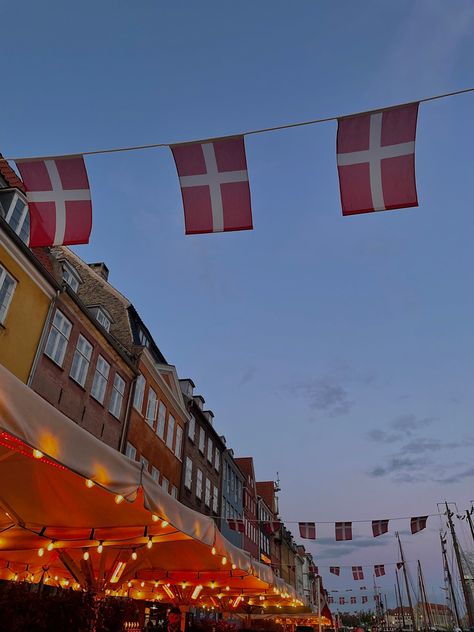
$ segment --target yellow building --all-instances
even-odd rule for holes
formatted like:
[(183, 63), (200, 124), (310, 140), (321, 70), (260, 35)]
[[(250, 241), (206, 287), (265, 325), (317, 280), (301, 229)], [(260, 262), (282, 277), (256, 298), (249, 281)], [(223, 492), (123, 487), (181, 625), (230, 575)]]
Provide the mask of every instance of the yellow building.
[[(55, 281), (43, 267), (22, 240), (28, 238), (29, 230), (25, 220), (28, 214), (24, 197), (19, 189), (22, 184), (4, 161), (0, 161), (0, 362), (23, 382), (27, 383), (34, 364), (39, 343), (44, 331), (44, 326), (55, 297), (58, 287)], [(22, 222), (17, 222), (18, 217), (22, 218)]]

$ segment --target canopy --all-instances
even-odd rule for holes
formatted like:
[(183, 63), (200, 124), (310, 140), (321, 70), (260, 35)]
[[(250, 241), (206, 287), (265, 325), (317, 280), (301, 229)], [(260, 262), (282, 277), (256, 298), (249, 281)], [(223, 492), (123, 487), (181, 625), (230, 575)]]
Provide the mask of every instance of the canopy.
[(213, 520), (184, 506), (161, 489), (141, 465), (103, 443), (61, 413), (0, 365), (0, 510), (0, 578), (43, 581), (65, 586), (85, 587), (98, 591), (136, 591), (143, 598), (165, 598), (169, 601), (182, 602), (192, 599), (191, 587), (202, 586), (202, 595), (225, 594), (238, 596), (271, 594), (284, 601), (295, 598), (294, 590), (277, 578), (269, 567), (254, 560), (247, 553), (233, 545), (222, 536)]

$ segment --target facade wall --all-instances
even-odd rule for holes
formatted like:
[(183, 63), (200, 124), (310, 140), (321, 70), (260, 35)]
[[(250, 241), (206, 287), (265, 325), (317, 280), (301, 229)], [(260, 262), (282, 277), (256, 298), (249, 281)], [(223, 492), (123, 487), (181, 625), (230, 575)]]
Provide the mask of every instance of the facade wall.
[[(44, 338), (38, 363), (30, 386), (52, 405), (89, 432), (115, 449), (119, 449), (121, 436), (123, 432), (130, 389), (134, 376), (133, 370), (117, 352), (91, 320), (75, 303), (67, 293), (62, 293), (59, 297), (51, 316), (47, 334)], [(57, 310), (72, 324), (64, 355), (60, 364), (46, 354), (50, 332)], [(92, 345), (92, 352), (87, 370), (85, 382), (83, 387), (71, 377), (71, 369), (80, 335)], [(91, 392), (99, 356), (108, 363), (110, 367), (102, 403), (93, 397)], [(125, 383), (124, 391), (118, 416), (113, 415), (109, 410), (115, 378), (118, 373)]]
[(257, 498), (253, 460), (251, 457), (240, 457), (236, 459), (237, 465), (244, 475), (245, 479), (243, 497), (245, 530), (243, 540), (243, 548), (253, 556), (258, 559), (259, 555), (259, 532), (257, 518)]
[(224, 536), (232, 543), (240, 548), (243, 546), (243, 534), (229, 528), (227, 521), (228, 518), (243, 519), (243, 490), (245, 478), (237, 466), (233, 457), (229, 450), (225, 450), (223, 457), (222, 496), (222, 511), (223, 519), (221, 525), (221, 530)]
[(48, 313), (55, 291), (31, 262), (30, 258), (13, 241), (0, 225), (0, 264), (16, 282), (7, 312), (0, 326), (0, 362), (17, 377), (25, 383), (27, 382)]

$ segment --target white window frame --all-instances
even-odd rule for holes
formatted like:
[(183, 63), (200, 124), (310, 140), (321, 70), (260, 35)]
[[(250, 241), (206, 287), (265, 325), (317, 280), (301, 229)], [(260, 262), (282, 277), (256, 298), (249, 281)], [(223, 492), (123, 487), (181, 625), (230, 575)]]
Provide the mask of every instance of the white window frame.
[(140, 373), (136, 380), (135, 391), (134, 393), (133, 406), (140, 414), (142, 414), (144, 398), (146, 382), (144, 376)]
[(169, 414), (168, 416), (168, 420), (166, 436), (166, 445), (172, 452), (173, 448), (173, 443), (174, 439), (175, 427), (176, 424), (175, 419), (173, 415)]
[(206, 436), (204, 428), (201, 426), (199, 426), (199, 450), (204, 456), (205, 450), (205, 442)]
[(156, 419), (157, 410), (158, 404), (158, 399), (155, 391), (150, 387), (148, 391), (147, 407), (146, 408), (145, 421), (153, 428), (154, 423)]
[(13, 276), (0, 264), (0, 292), (3, 287), (4, 283), (8, 281), (9, 284), (11, 284), (11, 290), (6, 293), (5, 297), (6, 299), (4, 303), (0, 305), (0, 324), (3, 324), (5, 322), (12, 299), (14, 293), (17, 285), (17, 282)]
[(156, 430), (156, 434), (164, 441), (165, 433), (164, 435), (165, 428), (166, 416), (167, 412), (166, 405), (160, 400), (159, 404), (158, 413), (158, 418)]
[(144, 466), (143, 469), (148, 472), (149, 468), (149, 460), (147, 459), (142, 455), (140, 458), (140, 463)]
[(109, 332), (110, 330), (111, 320), (109, 316), (102, 307), (98, 307), (96, 313), (96, 319), (102, 326), (105, 330)]
[[(62, 367), (72, 329), (72, 324), (61, 311), (57, 308), (53, 319), (44, 352), (49, 358), (59, 366)], [(47, 352), (54, 333), (55, 338), (52, 344), (52, 349)], [(65, 340), (65, 343), (58, 355), (58, 349)], [(58, 318), (60, 322), (57, 322)]]
[(182, 427), (178, 424), (176, 424), (176, 432), (174, 452), (175, 456), (180, 460), (182, 460), (182, 455), (183, 435), (183, 431)]
[(220, 470), (220, 453), (217, 447), (217, 445), (215, 449), (214, 466), (215, 469), (218, 473)]
[(212, 499), (213, 504), (212, 508), (213, 512), (217, 514), (218, 512), (218, 488), (215, 484), (213, 487), (213, 501)]
[(62, 261), (62, 272), (63, 270), (62, 278), (65, 283), (76, 293), (79, 288), (80, 284), (82, 280), (81, 278), (75, 269), (70, 263), (66, 261)]
[(165, 477), (163, 476), (162, 478), (161, 487), (165, 492), (169, 494), (169, 480)]
[[(122, 408), (125, 390), (126, 383), (124, 379), (116, 371), (114, 379), (111, 396), (109, 404), (109, 411), (112, 415), (118, 419), (120, 419)], [(119, 387), (123, 388), (121, 391)]]
[(184, 486), (189, 490), (193, 489), (192, 488), (192, 482), (193, 466), (193, 462), (191, 458), (187, 457), (186, 456), (185, 465), (185, 471)]
[(91, 389), (91, 396), (101, 404), (103, 404), (108, 383), (108, 379), (110, 371), (110, 365), (101, 354), (97, 358), (96, 366)]
[(69, 374), (72, 379), (82, 387), (84, 388), (89, 370), (93, 350), (93, 346), (81, 333), (78, 337)]
[(152, 466), (151, 471), (151, 476), (156, 483), (159, 484), (160, 473), (159, 469), (154, 466)]
[(211, 508), (212, 497), (211, 496), (211, 483), (210, 479), (206, 477), (205, 484), (205, 506)]
[(176, 499), (178, 498), (178, 490), (176, 486), (174, 485), (172, 485), (171, 490), (171, 496)]
[(137, 449), (129, 442), (128, 441), (126, 447), (126, 451), (125, 453), (128, 458), (134, 461), (136, 460)]
[(195, 429), (196, 425), (194, 416), (192, 414), (188, 423), (188, 437), (194, 444), (195, 440)]
[[(15, 190), (12, 200), (8, 209), (6, 212), (5, 220), (15, 233), (20, 237), (23, 227), (27, 220), (29, 221), (28, 234), (27, 240), (23, 240), (28, 246), (29, 240), (30, 235), (31, 227), (29, 219), (29, 210), (27, 202), (25, 198), (16, 191)], [(24, 205), (18, 225), (15, 229), (12, 227), (10, 221), (17, 204), (19, 199)]]
[(202, 500), (203, 482), (203, 473), (201, 469), (197, 467), (196, 478), (196, 497), (200, 500)]
[(212, 439), (208, 436), (207, 453), (207, 459), (208, 461), (212, 466), (213, 462), (213, 457), (214, 447)]

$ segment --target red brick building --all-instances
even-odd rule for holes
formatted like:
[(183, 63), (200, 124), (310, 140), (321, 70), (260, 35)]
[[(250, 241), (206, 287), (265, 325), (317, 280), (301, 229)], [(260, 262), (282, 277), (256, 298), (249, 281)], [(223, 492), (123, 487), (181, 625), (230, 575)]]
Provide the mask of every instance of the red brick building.
[[(271, 534), (264, 528), (264, 522), (268, 521), (279, 522), (279, 513), (277, 493), (279, 489), (274, 481), (256, 482), (260, 539), (260, 561), (271, 564), (277, 574), (280, 574), (281, 527)], [(269, 563), (266, 558), (270, 559)]]
[(235, 459), (236, 464), (245, 476), (243, 495), (243, 502), (245, 530), (243, 540), (243, 549), (258, 559), (259, 557), (259, 535), (260, 533), (257, 520), (257, 496), (253, 458), (251, 457), (240, 457)]

